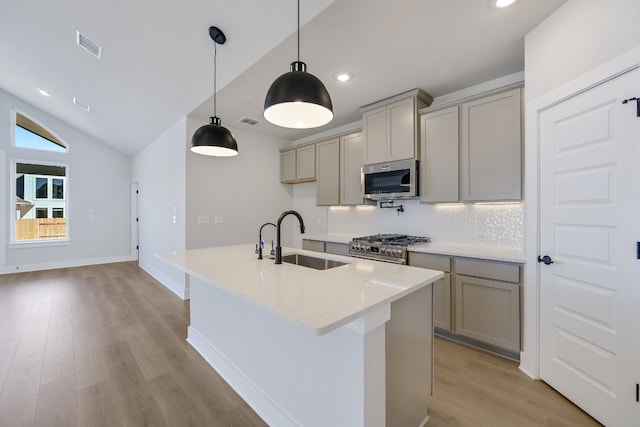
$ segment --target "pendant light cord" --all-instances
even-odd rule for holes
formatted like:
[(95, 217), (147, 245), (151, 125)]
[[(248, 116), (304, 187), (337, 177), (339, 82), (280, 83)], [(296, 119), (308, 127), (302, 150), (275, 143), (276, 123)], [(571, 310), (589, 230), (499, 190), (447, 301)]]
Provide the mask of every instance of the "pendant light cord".
[(298, 62), (300, 62), (300, 0), (297, 0), (297, 10), (298, 8), (297, 15), (298, 26), (297, 35), (297, 39), (298, 53), (297, 51)]
[(217, 117), (217, 45), (218, 43), (214, 41), (214, 117)]

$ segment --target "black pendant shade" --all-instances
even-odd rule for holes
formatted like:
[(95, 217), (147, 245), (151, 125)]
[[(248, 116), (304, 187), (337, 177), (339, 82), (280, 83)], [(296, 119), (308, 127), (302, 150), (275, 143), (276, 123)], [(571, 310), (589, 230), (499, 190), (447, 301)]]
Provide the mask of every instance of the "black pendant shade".
[(238, 148), (236, 140), (229, 130), (221, 125), (221, 120), (217, 117), (210, 117), (210, 123), (199, 128), (194, 134), (191, 141), (191, 151), (200, 154), (211, 156), (226, 157), (238, 155)]
[(332, 102), (329, 94), (325, 86), (318, 78), (306, 71), (306, 64), (300, 61), (300, 1), (298, 0), (298, 29), (297, 34), (298, 60), (291, 64), (291, 71), (282, 75), (275, 80), (270, 87), (265, 98), (264, 109), (264, 118), (275, 125), (290, 128), (314, 128), (327, 124), (333, 119)]
[(333, 116), (331, 98), (324, 84), (316, 77), (306, 71), (306, 64), (299, 61), (291, 63), (291, 71), (280, 76), (271, 85), (266, 95), (264, 107), (264, 116), (270, 122), (279, 126), (290, 128), (312, 128), (324, 125), (332, 120)]
[(214, 116), (210, 118), (210, 123), (199, 128), (194, 134), (191, 141), (191, 151), (198, 154), (211, 156), (226, 157), (238, 155), (238, 148), (236, 140), (229, 130), (221, 125), (221, 120), (216, 114), (216, 70), (217, 44), (222, 44), (226, 42), (226, 37), (220, 29), (212, 25), (209, 29), (209, 35), (214, 42), (216, 47), (214, 55)]

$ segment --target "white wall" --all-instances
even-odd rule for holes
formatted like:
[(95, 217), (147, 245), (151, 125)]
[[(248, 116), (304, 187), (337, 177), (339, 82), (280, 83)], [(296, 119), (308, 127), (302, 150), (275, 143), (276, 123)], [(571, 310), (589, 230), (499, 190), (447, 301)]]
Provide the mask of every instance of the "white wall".
[(535, 258), (538, 253), (538, 192), (545, 189), (538, 189), (538, 158), (537, 111), (555, 102), (624, 68), (629, 61), (616, 59), (628, 51), (640, 49), (640, 3), (636, 0), (570, 0), (525, 37), (525, 81), (526, 85), (525, 124), (525, 192), (528, 196), (526, 206), (525, 253), (529, 262), (525, 265), (524, 288), (524, 320), (523, 351), (521, 355), (521, 369), (533, 377), (538, 377), (538, 343), (538, 265)]
[(613, 59), (640, 44), (640, 0), (569, 0), (528, 34), (525, 39), (525, 59), (526, 93), (527, 99), (533, 99), (597, 66)]
[[(290, 144), (285, 140), (267, 136), (244, 130), (229, 128), (237, 140), (239, 153), (237, 156), (223, 158), (198, 155), (187, 149), (186, 160), (186, 249), (257, 242), (259, 229), (261, 225), (267, 222), (275, 223), (281, 213), (291, 208), (291, 186), (279, 183), (279, 149)], [(203, 123), (192, 118), (187, 118), (187, 128), (188, 142), (193, 134)], [(291, 226), (283, 224), (283, 245), (289, 245), (291, 241), (290, 234)], [(264, 227), (265, 242), (269, 245), (275, 235), (273, 227)], [(198, 217), (205, 217), (210, 222), (198, 224)], [(286, 222), (294, 222), (288, 217)], [(216, 216), (221, 222), (216, 223)]]
[[(9, 199), (16, 178), (9, 176), (11, 162), (17, 160), (63, 163), (67, 165), (68, 183), (66, 191), (69, 201), (67, 216), (68, 222), (69, 244), (54, 246), (34, 246), (30, 244), (9, 245), (0, 255), (0, 271), (10, 272), (75, 266), (128, 260), (132, 259), (130, 240), (131, 204), (130, 200), (131, 182), (131, 162), (130, 158), (98, 140), (54, 118), (8, 93), (0, 90), (0, 150), (6, 154), (2, 162), (3, 173), (7, 176), (0, 180), (2, 217), (4, 221), (0, 244), (4, 247), (9, 244), (11, 231), (10, 220), (15, 204), (3, 202)], [(13, 116), (15, 109), (42, 123), (69, 145), (69, 153), (59, 153), (13, 147)]]
[(137, 182), (139, 191), (138, 198), (139, 234), (139, 264), (145, 270), (182, 298), (188, 297), (188, 284), (184, 274), (166, 264), (155, 257), (155, 253), (168, 253), (185, 250), (185, 224), (186, 126), (186, 118), (183, 117), (133, 158), (133, 179)]

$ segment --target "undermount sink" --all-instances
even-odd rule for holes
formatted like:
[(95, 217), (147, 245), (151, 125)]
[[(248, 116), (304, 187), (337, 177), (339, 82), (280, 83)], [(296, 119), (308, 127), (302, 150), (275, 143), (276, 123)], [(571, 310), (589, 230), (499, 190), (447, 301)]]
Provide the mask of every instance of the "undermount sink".
[(283, 255), (281, 260), (285, 263), (293, 264), (318, 270), (325, 270), (333, 268), (348, 264), (345, 262), (337, 261), (324, 258), (315, 257), (301, 254), (290, 254), (288, 255)]

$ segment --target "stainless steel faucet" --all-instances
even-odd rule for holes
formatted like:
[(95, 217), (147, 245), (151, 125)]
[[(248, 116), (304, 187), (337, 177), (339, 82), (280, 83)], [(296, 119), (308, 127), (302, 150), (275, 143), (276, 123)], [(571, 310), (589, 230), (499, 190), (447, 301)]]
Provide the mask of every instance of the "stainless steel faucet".
[(282, 264), (282, 259), (281, 236), (281, 222), (286, 216), (291, 214), (296, 216), (300, 224), (300, 232), (304, 235), (305, 229), (303, 220), (300, 214), (292, 209), (287, 211), (283, 212), (277, 221), (276, 230), (276, 236), (275, 259), (275, 264)]
[[(265, 226), (270, 225), (276, 227), (276, 225), (272, 223), (268, 222), (267, 222), (260, 227), (259, 232), (259, 236), (257, 248), (256, 250), (258, 254), (258, 259), (263, 259), (263, 252), (262, 254), (263, 246), (262, 231)], [(273, 240), (272, 243), (273, 245)]]

